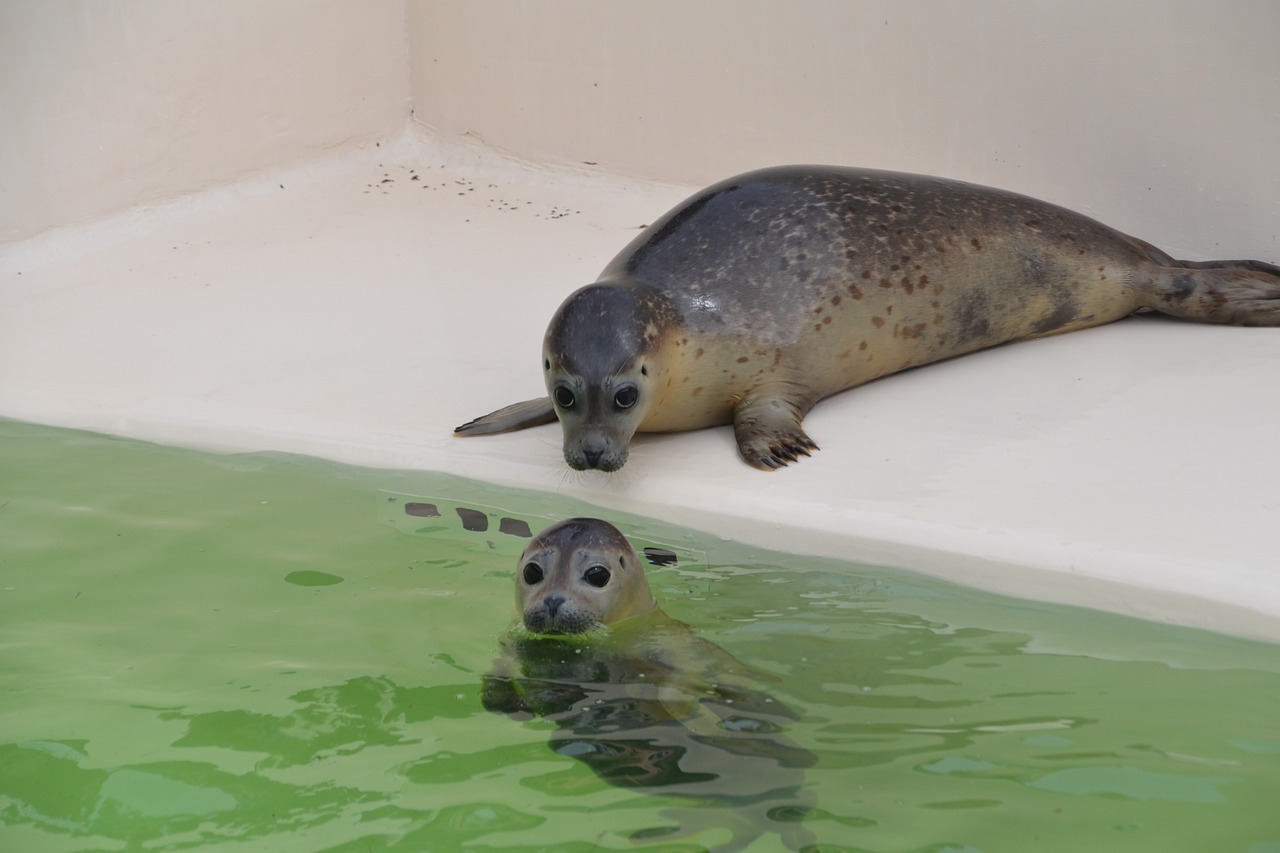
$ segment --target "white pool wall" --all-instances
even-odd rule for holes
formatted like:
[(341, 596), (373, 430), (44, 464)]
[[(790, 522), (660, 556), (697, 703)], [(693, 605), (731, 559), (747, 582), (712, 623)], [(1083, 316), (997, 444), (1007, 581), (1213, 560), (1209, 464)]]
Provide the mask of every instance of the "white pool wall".
[(470, 139), (522, 160), (695, 186), (756, 166), (790, 162), (861, 164), (952, 176), (1028, 192), (1102, 218), (1186, 257), (1277, 256), (1280, 161), (1274, 154), (1280, 118), (1279, 6), (1270, 0), (1083, 2), (720, 0), (597, 3), (592, 0), (439, 0), (417, 3), (346, 0), (174, 0), (6, 1), (0, 4), (0, 241), (15, 241), (392, 136), (412, 119), (446, 139)]
[(1280, 333), (1140, 320), (988, 352), (878, 382), (821, 404), (806, 422), (823, 451), (776, 475), (753, 471), (736, 459), (729, 429), (641, 439), (620, 475), (566, 474), (555, 425), (492, 439), (453, 440), (455, 423), (540, 391), (537, 353), (545, 320), (566, 293), (591, 278), (637, 230), (697, 186), (747, 168), (778, 162), (836, 162), (937, 173), (1015, 189), (1075, 208), (1190, 259), (1244, 257), (1280, 261), (1280, 52), (1280, 6), (1269, 2), (998, 3), (578, 2), (0, 2), (0, 415), (225, 450), (295, 450), (363, 464), (442, 470), (578, 496), (768, 547), (906, 567), (990, 589), (1279, 640)]
[(1045, 197), (1151, 239), (1179, 257), (1280, 255), (1280, 159), (1274, 155), (1280, 126), (1280, 61), (1273, 46), (1280, 33), (1280, 5), (1268, 0), (1134, 0), (1118, 3), (1095, 0), (859, 0), (721, 0), (602, 3), (553, 0), (521, 3), (432, 2), (409, 5), (415, 118), (448, 138), (466, 135), (526, 160), (577, 167), (590, 162), (607, 171), (698, 186), (747, 169), (782, 163), (842, 163), (950, 176)]

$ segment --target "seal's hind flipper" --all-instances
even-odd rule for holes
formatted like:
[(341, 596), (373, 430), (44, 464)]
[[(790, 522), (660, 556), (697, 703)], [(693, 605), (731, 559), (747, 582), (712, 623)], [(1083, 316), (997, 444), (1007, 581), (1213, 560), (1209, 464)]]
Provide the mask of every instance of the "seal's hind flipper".
[(556, 421), (556, 413), (549, 397), (543, 397), (510, 405), (486, 415), (474, 419), (455, 428), (454, 435), (463, 436), (490, 435), (519, 430)]
[(1254, 260), (1225, 261), (1182, 262), (1176, 267), (1159, 267), (1157, 273), (1144, 281), (1140, 279), (1136, 282), (1142, 290), (1144, 306), (1177, 317), (1214, 323), (1248, 326), (1280, 326), (1280, 266)]

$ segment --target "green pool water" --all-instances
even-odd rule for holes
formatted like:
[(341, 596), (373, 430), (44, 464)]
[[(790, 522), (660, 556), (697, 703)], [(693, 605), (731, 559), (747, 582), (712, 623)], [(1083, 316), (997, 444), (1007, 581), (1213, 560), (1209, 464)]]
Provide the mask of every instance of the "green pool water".
[[(553, 752), (554, 721), (489, 713), (481, 705), (481, 685), (514, 618), (513, 570), (524, 541), (518, 528), (593, 510), (565, 498), (508, 491), (434, 474), (365, 470), (282, 454), (214, 455), (0, 421), (0, 850), (453, 851), (697, 850), (726, 842), (718, 820), (740, 811), (733, 799), (696, 800), (610, 785), (570, 754)], [(814, 759), (802, 772), (803, 826), (821, 851), (1145, 851), (1280, 852), (1280, 649), (1270, 645), (969, 591), (904, 572), (772, 553), (638, 518), (608, 514), (628, 534), (678, 555), (675, 565), (649, 567), (651, 583), (666, 612), (761, 674), (762, 693), (795, 712), (781, 736)], [(780, 836), (766, 832), (748, 850), (782, 850)]]

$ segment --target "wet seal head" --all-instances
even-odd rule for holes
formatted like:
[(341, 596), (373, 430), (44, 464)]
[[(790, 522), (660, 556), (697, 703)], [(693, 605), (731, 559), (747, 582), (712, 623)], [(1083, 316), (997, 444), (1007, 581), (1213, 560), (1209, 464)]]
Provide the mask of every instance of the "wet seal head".
[(517, 570), (517, 599), (524, 629), (532, 634), (568, 637), (597, 635), (621, 620), (654, 610), (656, 602), (648, 585), (642, 561), (624, 535), (607, 522), (589, 518), (574, 518), (555, 524), (538, 534), (523, 551)]
[(661, 338), (672, 323), (670, 302), (657, 292), (642, 286), (595, 283), (575, 292), (560, 306), (549, 325), (544, 341), (543, 366), (547, 391), (563, 430), (565, 463), (576, 470), (616, 471), (627, 462), (629, 442), (651, 408), (657, 379), (661, 371)]

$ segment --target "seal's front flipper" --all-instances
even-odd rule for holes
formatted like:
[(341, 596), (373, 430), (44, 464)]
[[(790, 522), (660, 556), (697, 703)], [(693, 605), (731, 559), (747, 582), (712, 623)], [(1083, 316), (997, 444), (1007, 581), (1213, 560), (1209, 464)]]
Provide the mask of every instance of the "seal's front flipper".
[(1260, 261), (1248, 260), (1177, 262), (1180, 267), (1161, 266), (1149, 279), (1137, 281), (1144, 306), (1177, 317), (1214, 323), (1248, 326), (1280, 326), (1280, 267)]
[(549, 397), (544, 397), (510, 405), (489, 414), (474, 419), (455, 428), (454, 435), (464, 436), (489, 435), (519, 430), (556, 421), (556, 415)]
[(741, 457), (749, 464), (764, 471), (776, 470), (820, 448), (807, 435), (801, 427), (801, 419), (809, 406), (801, 408), (780, 396), (745, 397), (736, 407), (734, 413), (734, 429)]

